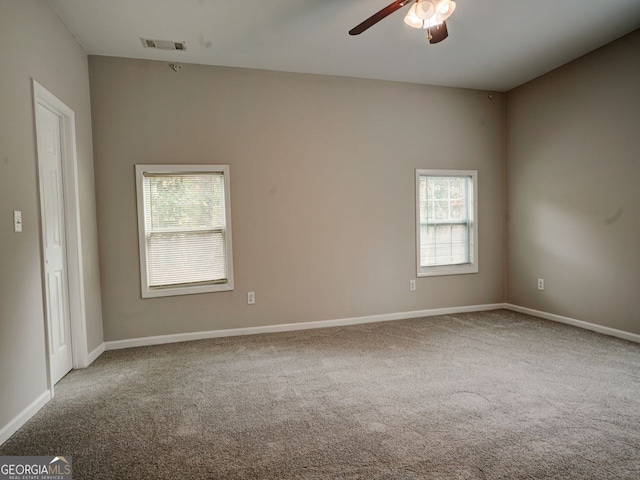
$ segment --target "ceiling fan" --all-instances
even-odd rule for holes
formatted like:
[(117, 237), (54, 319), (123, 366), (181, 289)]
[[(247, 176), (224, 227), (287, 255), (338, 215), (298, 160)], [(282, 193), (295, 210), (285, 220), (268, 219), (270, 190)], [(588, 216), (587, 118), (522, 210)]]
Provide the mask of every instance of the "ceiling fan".
[(453, 0), (396, 0), (349, 31), (349, 35), (359, 35), (386, 17), (410, 3), (413, 3), (404, 20), (406, 24), (414, 28), (423, 29), (427, 29), (427, 38), (430, 44), (438, 43), (448, 37), (448, 33), (446, 22), (455, 9), (456, 4)]

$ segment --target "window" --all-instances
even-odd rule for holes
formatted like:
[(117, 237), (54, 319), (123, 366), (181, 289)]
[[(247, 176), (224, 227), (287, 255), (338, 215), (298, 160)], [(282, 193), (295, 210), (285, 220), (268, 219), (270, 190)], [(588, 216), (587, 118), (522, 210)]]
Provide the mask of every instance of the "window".
[(233, 290), (232, 250), (229, 193), (229, 165), (136, 165), (140, 260), (142, 298), (214, 292)]
[(416, 170), (416, 192), (417, 206), (416, 210), (417, 236), (417, 276), (427, 276), (478, 273), (477, 214), (477, 171), (469, 170)]

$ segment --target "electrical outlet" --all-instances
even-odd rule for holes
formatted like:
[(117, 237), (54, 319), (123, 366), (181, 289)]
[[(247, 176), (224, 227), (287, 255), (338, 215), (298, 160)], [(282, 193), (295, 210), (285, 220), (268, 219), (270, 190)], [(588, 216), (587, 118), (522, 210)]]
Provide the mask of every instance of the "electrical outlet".
[(247, 304), (251, 305), (255, 304), (255, 292), (251, 291), (252, 292), (247, 292)]
[(15, 211), (13, 212), (14, 220), (14, 232), (18, 233), (22, 232), (22, 218), (21, 211)]
[(540, 278), (538, 280), (538, 290), (544, 291), (545, 287), (544, 286), (544, 279)]
[(410, 280), (410, 291), (416, 291), (416, 281), (417, 280), (414, 279)]

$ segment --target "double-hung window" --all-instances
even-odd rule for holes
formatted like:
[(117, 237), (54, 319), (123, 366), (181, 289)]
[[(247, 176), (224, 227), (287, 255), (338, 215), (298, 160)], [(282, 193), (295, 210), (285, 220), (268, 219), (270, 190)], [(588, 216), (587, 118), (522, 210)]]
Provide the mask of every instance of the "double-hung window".
[(474, 273), (478, 273), (477, 170), (416, 170), (416, 186), (417, 276), (429, 276)]
[(229, 165), (136, 165), (141, 283), (143, 298), (213, 292), (233, 290), (233, 277), (229, 177)]

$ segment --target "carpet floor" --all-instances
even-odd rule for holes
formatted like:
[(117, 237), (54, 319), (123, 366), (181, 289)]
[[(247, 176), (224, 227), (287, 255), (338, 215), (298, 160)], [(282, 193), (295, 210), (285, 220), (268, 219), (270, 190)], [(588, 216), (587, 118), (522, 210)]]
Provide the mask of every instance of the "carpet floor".
[(343, 327), (198, 341), (106, 352), (87, 369), (72, 371), (56, 386), (54, 399), (0, 447), (0, 455), (73, 455), (74, 479), (467, 479), (640, 479), (640, 345), (509, 311), (500, 310)]

